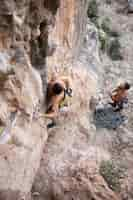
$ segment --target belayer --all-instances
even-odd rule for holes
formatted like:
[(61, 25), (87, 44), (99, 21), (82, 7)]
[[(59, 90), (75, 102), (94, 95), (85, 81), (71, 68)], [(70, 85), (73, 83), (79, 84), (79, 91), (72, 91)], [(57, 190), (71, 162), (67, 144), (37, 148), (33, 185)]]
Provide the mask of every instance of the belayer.
[(114, 110), (115, 112), (120, 111), (123, 109), (124, 104), (127, 104), (128, 102), (128, 90), (129, 90), (131, 86), (128, 82), (125, 82), (121, 84), (115, 89), (110, 93), (110, 96), (112, 100), (112, 102), (109, 102), (110, 105), (115, 108)]

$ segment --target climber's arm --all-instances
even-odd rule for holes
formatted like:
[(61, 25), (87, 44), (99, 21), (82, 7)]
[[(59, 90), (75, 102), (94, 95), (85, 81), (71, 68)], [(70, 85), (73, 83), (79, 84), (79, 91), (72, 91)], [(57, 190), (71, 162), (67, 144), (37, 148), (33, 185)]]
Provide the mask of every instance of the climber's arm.
[(55, 118), (56, 116), (57, 118), (59, 107), (58, 103), (56, 103), (56, 100), (53, 105), (52, 106), (52, 107), (49, 112), (45, 113), (44, 116), (45, 117), (51, 119)]
[(71, 87), (71, 83), (70, 78), (66, 77), (67, 76), (62, 76), (61, 79), (65, 84), (66, 86), (66, 88), (70, 88)]
[(56, 112), (52, 112), (50, 113), (46, 113), (41, 116), (44, 116), (46, 118), (52, 119), (56, 117), (57, 117), (57, 113)]

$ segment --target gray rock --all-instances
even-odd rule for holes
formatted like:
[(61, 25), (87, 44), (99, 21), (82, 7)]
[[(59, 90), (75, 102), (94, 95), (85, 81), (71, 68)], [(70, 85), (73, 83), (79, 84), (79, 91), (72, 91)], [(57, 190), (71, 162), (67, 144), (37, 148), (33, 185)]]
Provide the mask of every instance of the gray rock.
[(9, 62), (10, 62), (11, 56), (8, 56), (10, 55), (6, 52), (0, 52), (0, 71), (5, 73), (11, 70), (13, 67)]
[(133, 12), (133, 0), (128, 0), (128, 12)]

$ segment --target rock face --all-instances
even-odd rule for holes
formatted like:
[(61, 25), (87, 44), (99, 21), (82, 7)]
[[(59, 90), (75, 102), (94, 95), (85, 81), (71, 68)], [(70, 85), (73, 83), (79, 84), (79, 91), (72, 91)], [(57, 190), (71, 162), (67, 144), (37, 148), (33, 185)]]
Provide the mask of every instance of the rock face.
[[(0, 166), (0, 200), (16, 200), (20, 199), (31, 200), (96, 200), (121, 200), (121, 195), (112, 190), (109, 184), (104, 179), (100, 173), (100, 168), (101, 162), (110, 160), (114, 156), (116, 161), (118, 154), (112, 153), (113, 147), (116, 147), (115, 139), (115, 132), (111, 132), (112, 136), (104, 129), (98, 131), (92, 122), (93, 117), (90, 108), (90, 101), (105, 80), (102, 81), (101, 75), (104, 70), (99, 55), (99, 37), (97, 28), (87, 17), (87, 12), (89, 0), (37, 0), (3, 0), (0, 7), (0, 110), (0, 155), (1, 159)], [(56, 127), (47, 130), (46, 127), (48, 121), (39, 117), (39, 114), (44, 112), (45, 106), (46, 81), (54, 75), (62, 75), (69, 76), (72, 81), (73, 97), (68, 101), (69, 106), (60, 111)], [(132, 134), (128, 132), (129, 139)], [(120, 138), (125, 141), (125, 136)], [(133, 181), (129, 178), (127, 178), (129, 182)], [(105, 55), (105, 62), (107, 58)], [(123, 182), (123, 189), (125, 187)]]
[[(0, 166), (0, 199), (4, 200), (7, 199), (15, 199), (28, 198), (34, 177), (39, 165), (42, 149), (47, 138), (47, 132), (45, 128), (45, 122), (37, 117), (38, 109), (40, 109), (40, 105), (44, 102), (44, 96), (45, 84), (42, 88), (42, 80), (39, 72), (33, 68), (34, 61), (32, 58), (32, 53), (31, 49), (32, 43), (31, 38), (33, 39), (32, 33), (34, 36), (34, 42), (38, 36), (38, 30), (40, 27), (41, 20), (39, 16), (41, 11), (39, 12), (34, 11), (37, 16), (33, 19), (33, 10), (38, 10), (41, 2), (36, 5), (34, 1), (7, 1), (5, 0), (1, 2), (0, 13), (0, 86), (0, 106), (1, 110), (0, 117), (0, 123), (3, 130), (0, 137), (0, 155), (1, 159)], [(38, 22), (33, 22), (35, 18)], [(44, 76), (45, 69), (42, 74)]]
[(99, 46), (97, 29), (88, 21), (86, 15), (88, 5), (86, 1), (81, 2), (72, 0), (70, 1), (61, 1), (60, 7), (57, 12), (55, 23), (55, 28), (49, 33), (49, 41), (53, 41), (57, 46), (55, 51), (51, 57), (47, 57), (48, 75), (55, 74), (66, 75), (72, 78), (73, 97), (70, 101), (70, 104), (67, 113), (60, 113), (60, 115), (55, 128), (48, 130), (49, 137), (43, 153), (41, 163), (33, 185), (32, 192), (33, 199), (41, 200), (45, 199), (49, 200), (54, 199), (80, 199), (84, 200), (89, 199), (120, 199), (120, 197), (111, 190), (109, 188), (99, 172), (99, 166), (102, 160), (110, 160), (110, 154), (101, 147), (92, 146), (96, 128), (89, 123), (90, 111), (89, 104), (91, 96), (95, 95), (97, 88), (98, 75), (100, 76), (99, 69), (101, 65), (100, 62), (98, 48)]
[[(104, 127), (98, 129), (91, 122), (89, 103), (91, 95), (95, 94), (97, 83), (101, 86), (101, 93), (106, 100), (108, 91), (121, 81), (126, 79), (132, 83), (132, 70), (130, 66), (132, 61), (132, 45), (130, 44), (132, 36), (131, 32), (132, 22), (132, 17), (130, 17), (117, 13), (118, 6), (123, 2), (124, 6), (128, 2), (122, 1), (117, 2), (113, 1), (109, 2), (107, 6), (106, 1), (99, 1), (100, 11), (99, 15), (102, 19), (109, 16), (111, 17), (114, 30), (121, 30), (122, 36), (120, 40), (123, 47), (123, 56), (124, 60), (114, 62), (107, 57), (107, 55), (100, 53), (101, 60), (99, 62), (99, 54), (98, 49), (99, 45), (98, 38), (98, 31), (94, 25), (87, 21), (82, 10), (86, 10), (85, 0), (81, 6), (79, 1), (71, 1), (71, 8), (67, 5), (67, 1), (62, 1), (59, 9), (56, 16), (55, 27), (49, 35), (49, 40), (57, 42), (57, 47), (53, 55), (47, 58), (48, 74), (55, 73), (59, 73), (64, 75), (68, 75), (72, 77), (74, 94), (70, 106), (70, 111), (65, 115), (62, 114), (59, 118), (58, 125), (54, 128), (48, 131), (49, 137), (44, 150), (40, 166), (32, 188), (33, 199), (41, 200), (46, 199), (50, 200), (53, 199), (84, 199), (82, 200), (91, 199), (132, 199), (132, 182), (130, 177), (132, 176), (132, 158), (131, 154), (132, 150), (132, 138), (131, 133), (132, 127), (131, 123), (132, 115), (128, 113), (132, 110), (131, 104), (129, 109), (125, 114), (129, 116), (130, 123), (121, 125), (117, 130), (109, 130)], [(106, 161), (113, 160), (116, 166), (124, 167), (126, 173), (124, 178), (120, 178), (119, 186), (121, 187), (121, 191), (113, 192), (109, 182), (106, 183), (98, 171), (103, 160)], [(108, 172), (107, 176), (112, 182), (115, 177), (110, 177), (111, 172)], [(103, 72), (101, 80), (103, 79), (102, 83), (97, 79), (98, 75), (100, 79), (100, 72)], [(69, 28), (67, 30), (66, 21), (69, 18)], [(105, 170), (110, 170), (111, 165), (107, 165)], [(59, 17), (62, 9), (63, 17)], [(129, 29), (125, 32), (125, 26)], [(73, 5), (76, 6), (73, 12)], [(67, 12), (71, 18), (67, 17)], [(75, 20), (75, 15), (77, 20)]]
[[(132, 77), (133, 75), (132, 65), (133, 59), (133, 45), (131, 41), (133, 40), (132, 28), (133, 24), (132, 18), (132, 14), (125, 14), (129, 11), (127, 5), (128, 1), (112, 1), (110, 5), (105, 2), (99, 2), (99, 20), (107, 18), (110, 20), (109, 27), (117, 32), (120, 36), (119, 38), (121, 46), (121, 51), (123, 56), (123, 60), (113, 61), (106, 55), (101, 53), (101, 58), (103, 65), (104, 72), (102, 78), (103, 76), (103, 83), (101, 88), (101, 92), (105, 100), (109, 100), (108, 96), (108, 92), (115, 88), (118, 84), (122, 82), (127, 81), (132, 85), (133, 81)], [(133, 128), (132, 123), (133, 116), (132, 113), (133, 108), (132, 101), (133, 92), (132, 88), (129, 92), (129, 103), (127, 107), (121, 112), (122, 116), (127, 120), (123, 123), (115, 130), (111, 130), (103, 128), (97, 129), (96, 133), (95, 142), (94, 142), (96, 146), (102, 146), (111, 153), (111, 156), (115, 163), (116, 163), (120, 166), (124, 166), (125, 172), (125, 177), (121, 181), (121, 199), (127, 199), (131, 200), (133, 198), (132, 187), (131, 179), (133, 170), (132, 169), (132, 164), (133, 160), (131, 154), (133, 149), (132, 142), (133, 142), (132, 133)], [(117, 12), (121, 7), (125, 7), (125, 12)], [(120, 113), (116, 113), (119, 115), (120, 117)], [(107, 122), (108, 120), (107, 116), (106, 118)]]
[[(70, 199), (89, 199), (89, 200), (93, 199), (97, 199), (101, 200), (106, 199), (111, 199), (111, 198), (115, 200), (120, 199), (109, 189), (104, 180), (99, 174), (97, 170), (96, 164), (91, 161), (87, 160), (82, 160), (82, 159), (72, 164), (67, 166), (67, 171), (63, 171), (62, 176), (60, 172), (56, 178), (52, 176), (51, 179), (49, 176), (48, 180), (48, 183), (52, 186), (48, 187), (47, 183), (45, 186), (47, 188), (43, 189), (44, 193), (42, 197), (38, 198), (39, 199), (45, 199), (43, 198), (50, 199), (59, 199), (57, 200), (65, 199), (69, 200)], [(45, 173), (45, 178), (47, 178), (46, 174)]]
[[(14, 69), (15, 68), (12, 74), (9, 70), (9, 75), (1, 72), (1, 91), (0, 95), (1, 103), (1, 113), (0, 115), (1, 123), (4, 127), (5, 131), (2, 133), (11, 135), (9, 141), (7, 141), (5, 136), (1, 135), (0, 140), (0, 155), (1, 159), (0, 166), (0, 174), (1, 178), (0, 180), (1, 184), (0, 191), (1, 191), (0, 196), (1, 199), (5, 199), (8, 197), (3, 197), (3, 191), (10, 191), (10, 195), (12, 196), (11, 191), (20, 191), (16, 193), (15, 192), (16, 196), (19, 192), (25, 193), (29, 193), (34, 176), (35, 173), (39, 165), (39, 163), (41, 152), (43, 146), (43, 142), (47, 139), (47, 133), (43, 124), (40, 119), (35, 119), (35, 115), (34, 113), (36, 108), (39, 104), (39, 101), (42, 101), (43, 96), (40, 75), (29, 65), (28, 60), (21, 55), (21, 59), (24, 59), (24, 63), (20, 62), (13, 64)], [(2, 77), (6, 76), (5, 81)], [(0, 55), (4, 57), (4, 53)], [(9, 62), (8, 65), (12, 66)], [(6, 49), (2, 51), (6, 52)]]

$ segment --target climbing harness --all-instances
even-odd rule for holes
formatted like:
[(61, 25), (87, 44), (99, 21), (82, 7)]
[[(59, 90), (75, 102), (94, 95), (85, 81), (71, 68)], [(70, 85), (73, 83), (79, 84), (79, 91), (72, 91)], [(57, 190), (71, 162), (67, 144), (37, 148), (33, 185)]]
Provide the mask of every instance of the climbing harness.
[(66, 94), (70, 97), (72, 97), (72, 89), (71, 88), (67, 88), (65, 91)]
[(59, 108), (61, 108), (67, 106), (68, 106), (68, 97), (72, 97), (72, 89), (70, 88), (66, 89), (64, 89), (64, 96), (59, 106)]

